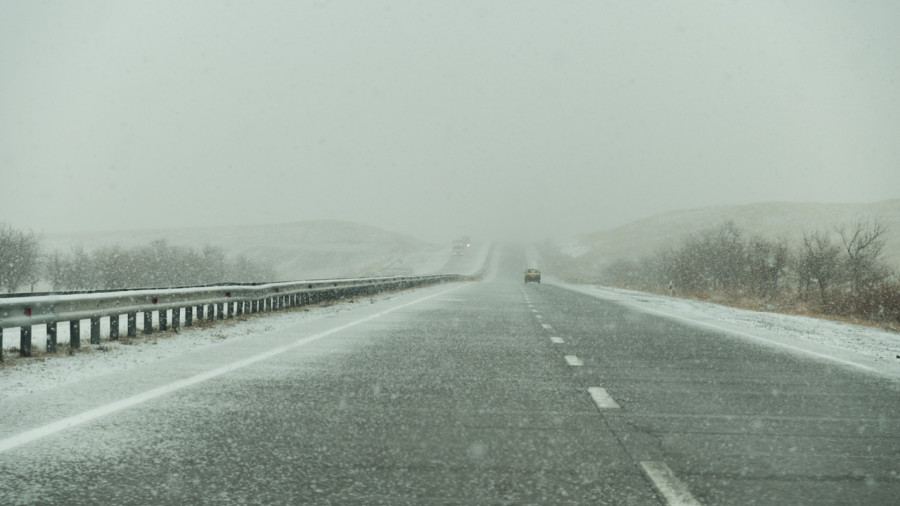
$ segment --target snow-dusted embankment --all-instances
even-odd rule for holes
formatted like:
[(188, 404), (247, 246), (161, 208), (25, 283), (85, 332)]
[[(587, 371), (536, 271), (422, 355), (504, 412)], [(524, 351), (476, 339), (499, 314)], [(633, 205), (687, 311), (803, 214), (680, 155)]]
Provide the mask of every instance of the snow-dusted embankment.
[(668, 318), (709, 330), (719, 331), (746, 340), (865, 371), (900, 377), (900, 334), (866, 326), (809, 317), (741, 309), (700, 301), (607, 287), (568, 284), (557, 280), (550, 280), (554, 284), (593, 296), (615, 301), (640, 311)]

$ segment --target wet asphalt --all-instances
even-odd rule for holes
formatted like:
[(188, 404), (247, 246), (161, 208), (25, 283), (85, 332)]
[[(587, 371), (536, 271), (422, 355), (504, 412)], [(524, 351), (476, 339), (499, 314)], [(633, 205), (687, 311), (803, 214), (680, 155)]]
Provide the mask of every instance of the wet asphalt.
[[(522, 283), (523, 255), (507, 247), (486, 281), (420, 291), (435, 297), (374, 318), (258, 362), (0, 453), (0, 504), (667, 504), (667, 490), (647, 469), (664, 469), (686, 504), (896, 504), (900, 489), (900, 392), (895, 381), (651, 316), (548, 284)], [(72, 395), (108, 397), (117, 376), (72, 389)], [(185, 360), (184, 371), (164, 374), (185, 377), (203, 370), (203, 365)], [(615, 405), (598, 404), (589, 393), (601, 389)], [(154, 374), (140, 369), (127, 374)]]

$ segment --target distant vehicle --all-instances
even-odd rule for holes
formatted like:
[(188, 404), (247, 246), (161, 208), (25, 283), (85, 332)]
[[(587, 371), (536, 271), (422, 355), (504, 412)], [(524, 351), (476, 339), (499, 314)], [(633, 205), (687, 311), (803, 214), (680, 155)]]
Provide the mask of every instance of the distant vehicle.
[(463, 236), (460, 238), (453, 240), (453, 256), (463, 256), (467, 248), (471, 247), (470, 236)]
[(540, 283), (541, 281), (541, 270), (534, 268), (530, 268), (525, 270), (524, 279), (525, 283), (531, 282), (535, 282)]

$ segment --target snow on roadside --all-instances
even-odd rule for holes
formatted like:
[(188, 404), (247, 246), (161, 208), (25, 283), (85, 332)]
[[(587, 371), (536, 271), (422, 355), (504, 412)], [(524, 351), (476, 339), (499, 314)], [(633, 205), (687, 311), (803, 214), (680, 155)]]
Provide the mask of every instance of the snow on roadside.
[[(347, 301), (328, 306), (307, 306), (297, 309), (243, 316), (235, 319), (181, 328), (178, 333), (171, 331), (139, 336), (130, 341), (124, 337), (117, 341), (103, 340), (100, 345), (82, 344), (82, 348), (70, 356), (62, 354), (38, 356), (24, 359), (5, 352), (6, 364), (0, 364), (0, 400), (11, 398), (76, 382), (82, 379), (130, 369), (140, 365), (183, 354), (237, 339), (244, 339), (297, 324), (298, 320), (311, 321), (349, 309), (350, 305)], [(391, 293), (367, 297), (363, 300), (381, 301), (397, 297)]]
[(797, 348), (791, 343), (802, 343), (802, 348), (813, 355), (828, 356), (838, 361), (860, 362), (861, 356), (869, 364), (876, 363), (880, 371), (900, 377), (900, 334), (871, 327), (810, 317), (741, 309), (703, 301), (693, 300), (622, 289), (589, 285), (571, 285), (554, 280), (553, 283), (594, 296), (618, 302), (637, 309), (663, 314), (747, 336), (757, 337), (788, 348)]

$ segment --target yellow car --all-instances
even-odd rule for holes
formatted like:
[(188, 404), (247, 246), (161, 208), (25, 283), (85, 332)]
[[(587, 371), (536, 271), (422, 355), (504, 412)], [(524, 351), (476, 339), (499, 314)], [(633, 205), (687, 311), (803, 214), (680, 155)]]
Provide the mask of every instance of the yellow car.
[(524, 279), (525, 283), (531, 282), (535, 282), (540, 283), (541, 279), (541, 270), (533, 268), (525, 269)]

